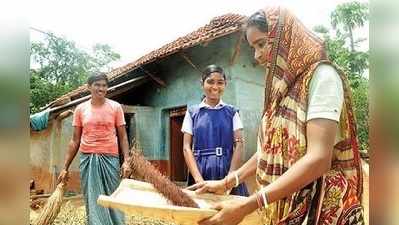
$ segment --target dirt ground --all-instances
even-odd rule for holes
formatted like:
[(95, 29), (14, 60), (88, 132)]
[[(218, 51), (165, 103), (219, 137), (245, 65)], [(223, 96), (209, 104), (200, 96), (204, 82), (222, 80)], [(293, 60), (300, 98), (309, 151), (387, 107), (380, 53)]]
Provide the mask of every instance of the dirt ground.
[[(55, 221), (53, 225), (85, 225), (86, 223), (85, 206), (78, 206), (70, 201), (67, 201), (62, 207), (60, 212)], [(164, 222), (159, 220), (137, 216), (133, 216), (129, 217), (127, 215), (126, 220), (126, 225), (174, 225), (176, 224)], [(36, 216), (38, 212), (32, 210), (30, 217), (31, 223)]]

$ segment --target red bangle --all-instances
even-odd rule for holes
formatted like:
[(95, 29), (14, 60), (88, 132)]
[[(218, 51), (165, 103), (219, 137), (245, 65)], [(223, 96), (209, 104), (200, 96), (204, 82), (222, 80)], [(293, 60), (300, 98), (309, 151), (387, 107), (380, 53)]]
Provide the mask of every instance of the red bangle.
[(258, 208), (263, 208), (263, 206), (262, 195), (259, 193), (256, 194), (256, 199), (258, 206)]

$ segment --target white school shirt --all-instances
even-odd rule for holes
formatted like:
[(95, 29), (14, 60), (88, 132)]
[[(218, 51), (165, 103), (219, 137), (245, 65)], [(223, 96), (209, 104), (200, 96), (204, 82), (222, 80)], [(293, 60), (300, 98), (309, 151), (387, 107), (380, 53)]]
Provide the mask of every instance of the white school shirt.
[[(184, 118), (181, 131), (192, 135), (193, 133), (192, 129), (193, 127), (193, 122), (189, 112), (187, 110)], [(233, 118), (233, 131), (244, 128), (238, 112), (236, 112)], [(226, 105), (221, 99), (218, 104), (214, 107), (211, 106), (205, 103), (205, 98), (199, 105), (200, 108), (204, 108), (203, 107), (211, 109), (219, 109)]]

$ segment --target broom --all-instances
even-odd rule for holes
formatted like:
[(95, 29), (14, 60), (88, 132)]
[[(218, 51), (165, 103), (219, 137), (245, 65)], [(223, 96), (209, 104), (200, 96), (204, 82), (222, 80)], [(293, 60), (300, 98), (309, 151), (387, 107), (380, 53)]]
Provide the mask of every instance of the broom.
[(66, 183), (62, 182), (57, 185), (57, 186), (55, 191), (51, 194), (42, 210), (36, 219), (34, 220), (33, 225), (50, 225), (53, 223), (59, 212), (62, 204), (64, 192), (66, 187)]
[(189, 196), (185, 193), (171, 181), (160, 173), (150, 162), (146, 160), (142, 154), (141, 154), (133, 147), (131, 151), (131, 156), (128, 162), (129, 165), (132, 170), (132, 174), (134, 178), (138, 178), (150, 183), (165, 197), (175, 205), (188, 207), (199, 208), (198, 204)]

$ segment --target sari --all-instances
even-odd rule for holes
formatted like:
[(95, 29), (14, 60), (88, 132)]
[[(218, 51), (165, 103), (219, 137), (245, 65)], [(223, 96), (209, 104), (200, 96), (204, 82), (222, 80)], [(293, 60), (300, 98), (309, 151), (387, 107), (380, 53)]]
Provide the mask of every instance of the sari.
[(297, 161), (306, 154), (307, 149), (306, 136), (306, 120), (309, 89), (309, 83), (317, 66), (321, 64), (328, 64), (335, 67), (342, 80), (344, 92), (344, 101), (339, 123), (339, 136), (334, 147), (331, 167), (329, 171), (319, 178), (298, 191), (285, 198), (272, 203), (262, 210), (264, 224), (292, 225), (309, 224), (364, 224), (362, 207), (360, 202), (362, 191), (362, 180), (360, 156), (356, 131), (356, 126), (352, 106), (350, 89), (345, 74), (329, 61), (322, 41), (311, 33), (297, 18), (284, 8), (276, 7), (264, 9), (268, 24), (268, 42), (272, 49), (267, 57), (270, 66), (266, 72), (266, 84), (264, 112), (259, 129), (257, 150), (258, 160), (256, 175), (256, 180), (260, 188), (268, 185), (277, 179)]

